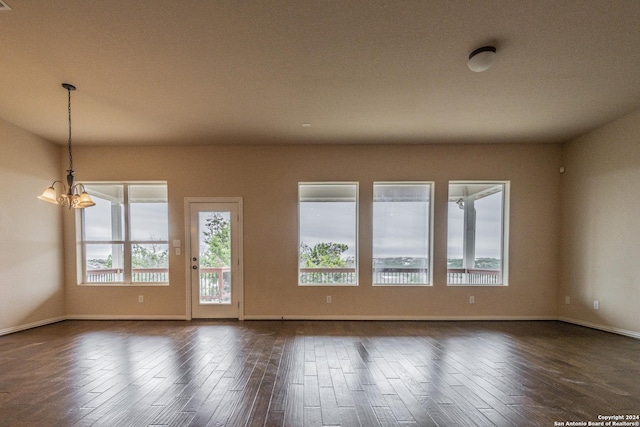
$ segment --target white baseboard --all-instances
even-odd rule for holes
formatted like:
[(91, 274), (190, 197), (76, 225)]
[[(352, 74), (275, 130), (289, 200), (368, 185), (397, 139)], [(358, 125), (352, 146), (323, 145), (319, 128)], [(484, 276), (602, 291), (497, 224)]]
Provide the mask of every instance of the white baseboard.
[(332, 320), (336, 321), (343, 320), (384, 321), (500, 321), (557, 320), (556, 316), (423, 316), (383, 315), (245, 315), (243, 320)]
[(185, 320), (187, 319), (186, 315), (69, 315), (65, 317), (68, 320)]
[[(563, 317), (547, 316), (415, 316), (379, 315), (246, 315), (243, 320), (330, 320), (337, 321), (344, 320), (381, 321), (546, 321), (555, 320), (630, 337), (640, 340), (640, 332)], [(66, 320), (188, 320), (187, 315), (70, 315), (51, 318), (7, 328), (0, 329), (0, 336), (59, 322)]]
[(38, 321), (3, 329), (0, 329), (0, 336), (38, 327), (63, 321), (67, 319), (66, 315), (57, 317), (46, 319)]
[(613, 327), (605, 325), (597, 324), (576, 319), (571, 318), (559, 317), (557, 320), (564, 322), (595, 329), (613, 333), (630, 337), (640, 339), (640, 332), (633, 331), (620, 328)]

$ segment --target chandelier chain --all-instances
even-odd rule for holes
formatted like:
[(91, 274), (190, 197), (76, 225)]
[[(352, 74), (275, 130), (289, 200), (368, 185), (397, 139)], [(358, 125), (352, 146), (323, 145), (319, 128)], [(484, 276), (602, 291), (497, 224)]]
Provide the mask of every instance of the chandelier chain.
[(72, 142), (72, 138), (71, 115), (71, 90), (67, 88), (68, 92), (68, 140), (69, 162), (69, 171), (72, 172), (73, 170), (72, 146), (71, 144)]

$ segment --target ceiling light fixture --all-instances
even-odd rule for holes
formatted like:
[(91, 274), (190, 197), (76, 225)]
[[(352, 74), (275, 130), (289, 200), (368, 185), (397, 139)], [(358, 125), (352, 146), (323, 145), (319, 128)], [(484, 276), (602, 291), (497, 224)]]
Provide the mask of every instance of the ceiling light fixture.
[(484, 46), (475, 50), (469, 55), (468, 66), (472, 71), (476, 72), (480, 72), (484, 71), (488, 69), (492, 66), (495, 61), (496, 57), (496, 48), (493, 46)]
[[(76, 90), (76, 87), (68, 83), (63, 83), (62, 87), (68, 91), (68, 140), (69, 166), (68, 173), (66, 178), (67, 182), (67, 186), (61, 181), (56, 180), (37, 198), (43, 201), (54, 204), (59, 204), (60, 206), (79, 209), (94, 206), (94, 203), (82, 184), (74, 184), (75, 177), (74, 176), (71, 139), (71, 91)], [(54, 185), (59, 182), (63, 187), (63, 193), (58, 195)]]

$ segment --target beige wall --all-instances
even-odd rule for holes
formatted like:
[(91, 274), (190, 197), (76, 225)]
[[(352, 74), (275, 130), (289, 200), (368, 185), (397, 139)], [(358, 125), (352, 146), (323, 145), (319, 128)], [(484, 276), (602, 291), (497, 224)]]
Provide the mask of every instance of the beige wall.
[[(559, 230), (561, 146), (557, 145), (357, 145), (137, 147), (74, 147), (74, 160), (79, 180), (168, 180), (169, 191), (170, 239), (185, 241), (184, 197), (244, 197), (244, 308), (247, 318), (303, 317), (310, 318), (556, 318), (559, 265), (558, 234)], [(511, 180), (510, 286), (506, 287), (449, 287), (445, 286), (446, 264), (446, 208), (448, 180)], [(389, 180), (435, 180), (434, 287), (371, 287), (371, 216), (372, 182)], [(297, 287), (297, 185), (298, 181), (358, 181), (360, 185), (360, 285), (356, 287)], [(72, 218), (66, 217), (65, 230), (67, 314), (72, 317), (178, 317), (186, 315), (185, 255), (171, 255), (170, 287), (93, 287), (77, 285), (74, 225)], [(145, 304), (138, 304), (137, 295), (145, 295)], [(333, 304), (325, 304), (326, 295), (332, 295)], [(469, 305), (469, 295), (475, 296), (475, 305)]]
[(60, 167), (61, 149), (0, 119), (0, 181), (2, 185), (2, 197), (0, 213), (0, 335), (25, 328), (63, 319), (65, 314), (63, 277), (62, 212), (58, 207), (40, 201), (36, 198), (55, 179), (60, 179), (63, 173)]
[[(555, 318), (636, 335), (640, 333), (640, 280), (635, 272), (640, 247), (639, 200), (636, 187), (640, 177), (640, 110), (563, 146), (557, 145), (348, 145), (316, 146), (74, 147), (74, 158), (79, 180), (167, 180), (169, 184), (170, 238), (185, 241), (183, 198), (239, 196), (244, 198), (245, 315), (249, 318), (303, 317), (314, 318)], [(167, 287), (92, 287), (76, 285), (75, 214), (41, 202), (35, 198), (53, 179), (64, 176), (62, 148), (42, 140), (0, 120), (0, 176), (5, 192), (0, 217), (0, 334), (69, 317), (185, 318), (186, 310), (185, 255), (171, 257), (171, 284)], [(510, 286), (496, 288), (446, 287), (446, 181), (456, 179), (511, 180)], [(371, 183), (388, 180), (435, 180), (435, 258), (434, 287), (406, 288), (371, 287)], [(297, 215), (297, 182), (333, 180), (360, 181), (360, 286), (353, 288), (299, 288), (296, 283)], [(557, 173), (561, 163), (567, 168), (564, 176)], [(333, 304), (325, 304), (325, 295), (333, 295)], [(476, 297), (476, 305), (467, 304), (470, 294)], [(593, 310), (593, 300), (600, 300), (600, 310)], [(64, 221), (64, 267), (61, 229)], [(136, 303), (139, 294), (145, 295), (145, 304)]]
[[(633, 113), (567, 144), (564, 150), (564, 163), (567, 171), (562, 177), (563, 232), (562, 283), (559, 294), (559, 313), (562, 318), (587, 325), (624, 332), (631, 332), (640, 337), (640, 276), (637, 269), (640, 264), (640, 195), (638, 187), (640, 180), (640, 110)], [(593, 310), (593, 300), (599, 300), (600, 310)], [(565, 304), (565, 296), (570, 296), (570, 305)]]

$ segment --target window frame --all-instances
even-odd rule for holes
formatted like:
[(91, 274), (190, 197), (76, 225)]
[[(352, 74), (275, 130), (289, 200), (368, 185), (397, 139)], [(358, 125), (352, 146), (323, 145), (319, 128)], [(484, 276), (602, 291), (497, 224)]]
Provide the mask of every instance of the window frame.
[[(359, 182), (355, 181), (314, 181), (312, 182), (298, 182), (298, 196), (297, 200), (298, 208), (297, 263), (297, 281), (299, 287), (354, 287), (359, 286), (359, 257), (360, 253), (359, 244)], [(302, 223), (301, 206), (301, 187), (304, 186), (355, 186), (355, 213), (354, 236), (355, 246), (354, 253), (354, 271), (355, 283), (301, 283), (301, 277), (300, 248), (302, 243), (301, 238), (301, 227)]]
[[(502, 217), (501, 230), (500, 271), (498, 283), (470, 283), (466, 281), (463, 283), (449, 283), (449, 268), (447, 264), (446, 285), (454, 287), (468, 286), (477, 287), (501, 287), (509, 285), (509, 256), (509, 233), (510, 211), (510, 180), (452, 180), (448, 182), (447, 191), (447, 232), (446, 261), (448, 264), (449, 256), (449, 239), (448, 235), (449, 225), (449, 210), (452, 199), (450, 189), (451, 185), (502, 185)], [(464, 270), (465, 256), (463, 249), (463, 268)]]
[[(78, 285), (89, 286), (165, 286), (169, 285), (170, 260), (171, 250), (169, 242), (169, 232), (168, 185), (167, 181), (92, 181), (81, 183), (89, 188), (93, 185), (103, 185), (122, 186), (123, 192), (123, 208), (122, 231), (123, 239), (117, 240), (85, 240), (86, 230), (85, 209), (77, 210), (79, 221), (79, 237), (78, 241), (81, 254), (81, 281)], [(129, 195), (131, 186), (145, 186), (164, 185), (167, 193), (167, 240), (131, 240), (131, 213)], [(123, 245), (123, 281), (108, 281), (92, 282), (87, 280), (87, 246), (92, 244), (117, 245)], [(141, 245), (156, 244), (162, 244), (167, 246), (167, 280), (155, 282), (147, 281), (133, 281), (133, 246), (137, 244)]]
[[(372, 275), (371, 282), (373, 287), (402, 287), (406, 286), (413, 287), (426, 287), (433, 286), (433, 264), (434, 220), (434, 207), (435, 181), (374, 181), (372, 187), (372, 209), (371, 234), (372, 262), (371, 271)], [(376, 271), (374, 265), (375, 237), (375, 189), (376, 185), (391, 185), (400, 186), (425, 185), (429, 186), (428, 195), (428, 222), (427, 226), (428, 236), (427, 242), (428, 270), (426, 283), (375, 283)]]

